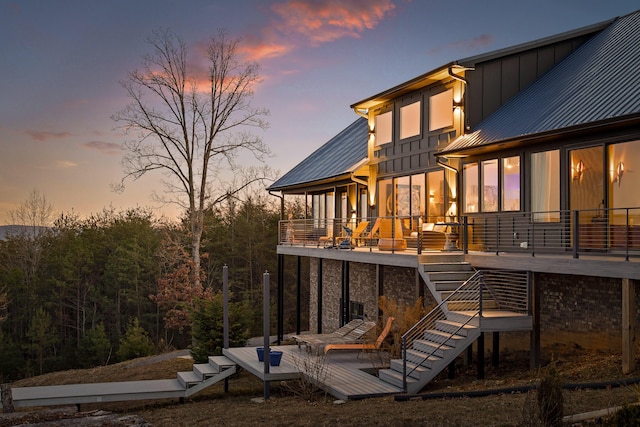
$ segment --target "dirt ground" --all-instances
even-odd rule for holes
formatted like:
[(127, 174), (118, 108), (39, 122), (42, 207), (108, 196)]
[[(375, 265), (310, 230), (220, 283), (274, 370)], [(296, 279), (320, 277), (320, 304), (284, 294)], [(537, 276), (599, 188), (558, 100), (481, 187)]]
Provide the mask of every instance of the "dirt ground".
[[(318, 393), (306, 400), (296, 393), (296, 383), (271, 384), (271, 397), (267, 402), (256, 403), (263, 395), (263, 384), (250, 374), (241, 371), (229, 380), (229, 393), (224, 393), (223, 384), (215, 385), (183, 403), (167, 400), (156, 402), (128, 402), (97, 405), (82, 405), (81, 411), (101, 410), (116, 413), (119, 417), (100, 425), (141, 425), (143, 420), (152, 426), (198, 426), (203, 425), (234, 426), (263, 425), (266, 421), (273, 425), (304, 426), (416, 426), (527, 426), (536, 425), (531, 416), (535, 408), (535, 392), (499, 393), (484, 397), (467, 397), (398, 401), (392, 397), (367, 399), (337, 403), (333, 397)], [(481, 390), (493, 390), (534, 385), (539, 382), (541, 371), (529, 371), (529, 361), (525, 354), (505, 353), (498, 367), (493, 367), (487, 359), (484, 380), (477, 380), (475, 366), (464, 367), (461, 358), (458, 362), (454, 380), (448, 379), (445, 371), (422, 392), (426, 394)], [(49, 374), (16, 382), (14, 386), (74, 383), (81, 379), (92, 382), (163, 378), (174, 378), (177, 371), (190, 369), (192, 363), (189, 359), (164, 356), (160, 358), (130, 362), (82, 371), (71, 371)], [(587, 383), (636, 379), (640, 374), (640, 368), (625, 377), (621, 372), (621, 358), (615, 355), (573, 350), (555, 357), (555, 364), (563, 383)], [(602, 389), (583, 388), (564, 391), (564, 415), (572, 415), (640, 401), (640, 384), (621, 387), (610, 387)], [(15, 425), (15, 421), (0, 418), (0, 426)]]

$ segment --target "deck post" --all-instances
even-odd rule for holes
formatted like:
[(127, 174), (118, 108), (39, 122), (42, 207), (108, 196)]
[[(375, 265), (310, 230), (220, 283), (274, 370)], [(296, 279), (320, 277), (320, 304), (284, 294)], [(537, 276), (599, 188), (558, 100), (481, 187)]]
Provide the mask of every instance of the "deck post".
[(466, 369), (467, 368), (472, 364), (473, 356), (473, 346), (471, 343), (466, 349), (464, 353), (463, 361), (463, 365)]
[(484, 337), (484, 332), (481, 332), (477, 340), (477, 350), (478, 354), (477, 367), (477, 378), (481, 380), (485, 378), (484, 359), (484, 346), (485, 342)]
[(296, 334), (299, 335), (301, 334), (301, 257), (297, 256), (296, 281)]
[[(229, 318), (228, 295), (228, 266), (225, 264), (223, 267), (223, 348), (228, 349), (229, 347)], [(224, 392), (228, 394), (229, 388), (229, 379), (225, 377), (224, 382)]]
[(492, 366), (495, 367), (499, 367), (500, 351), (499, 332), (495, 331), (497, 332), (493, 332), (493, 336), (492, 345), (493, 349), (492, 356)]
[(270, 384), (266, 377), (270, 371), (270, 283), (269, 274), (266, 270), (263, 276), (263, 332), (264, 366), (263, 371), (265, 375), (263, 394), (264, 400), (269, 400), (270, 394)]
[(532, 319), (532, 329), (530, 333), (530, 370), (537, 370), (540, 366), (540, 335), (541, 331), (540, 322), (540, 301), (539, 290), (537, 286), (533, 272), (529, 271), (528, 273), (530, 308), (529, 308)]
[(318, 258), (317, 271), (317, 333), (320, 334), (322, 333), (322, 320), (323, 322), (322, 314), (323, 306), (322, 302), (323, 302), (322, 298), (323, 292), (323, 281), (322, 270), (323, 258)]
[(11, 385), (8, 383), (4, 383), (0, 385), (0, 392), (1, 396), (2, 408), (4, 413), (10, 413), (15, 412), (15, 408), (13, 403)]
[(636, 325), (635, 307), (636, 295), (634, 283), (627, 277), (622, 280), (622, 368), (623, 374), (627, 374), (631, 372), (635, 369), (635, 335)]
[(284, 276), (285, 278), (284, 269), (284, 255), (280, 254), (278, 257), (278, 272), (277, 295), (277, 344), (280, 344), (283, 338), (284, 334)]

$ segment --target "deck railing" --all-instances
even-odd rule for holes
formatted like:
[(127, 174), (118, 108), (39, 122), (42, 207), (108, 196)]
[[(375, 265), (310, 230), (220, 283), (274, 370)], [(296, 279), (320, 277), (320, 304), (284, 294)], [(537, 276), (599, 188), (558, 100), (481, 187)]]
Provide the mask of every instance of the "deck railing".
[[(333, 247), (345, 249), (364, 248), (371, 250), (377, 249), (380, 238), (380, 221), (387, 221), (397, 242), (390, 246), (390, 251), (412, 251), (416, 252), (450, 250), (492, 252), (498, 255), (502, 253), (518, 253), (532, 255), (547, 253), (559, 253), (570, 254), (577, 259), (582, 254), (592, 253), (624, 256), (627, 261), (634, 255), (640, 256), (640, 208), (622, 208), (616, 209), (573, 210), (540, 212), (512, 212), (471, 214), (455, 218), (393, 217), (368, 218), (300, 219), (282, 220), (279, 225), (279, 245), (321, 247)], [(346, 226), (353, 234), (350, 243), (346, 244), (347, 232)]]

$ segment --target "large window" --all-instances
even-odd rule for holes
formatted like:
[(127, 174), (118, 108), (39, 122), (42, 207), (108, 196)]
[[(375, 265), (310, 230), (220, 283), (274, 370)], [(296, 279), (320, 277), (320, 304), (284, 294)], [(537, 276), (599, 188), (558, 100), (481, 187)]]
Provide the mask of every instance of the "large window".
[(464, 213), (484, 212), (515, 211), (520, 210), (520, 156), (514, 156), (506, 158), (485, 160), (478, 163), (467, 164), (463, 166)]
[(380, 145), (392, 142), (393, 126), (393, 115), (391, 111), (384, 113), (380, 114), (375, 117), (375, 133), (376, 145)]
[(426, 222), (439, 222), (445, 213), (444, 181), (444, 171), (440, 170), (441, 171), (427, 172), (428, 198), (428, 208)]
[(517, 211), (521, 209), (520, 202), (520, 156), (516, 156), (503, 159), (503, 170), (501, 187), (502, 189), (502, 211)]
[[(636, 191), (640, 186), (640, 173), (635, 173), (636, 170), (640, 171), (637, 164), (640, 164), (640, 141), (630, 142), (610, 145), (608, 151), (609, 193), (610, 201), (609, 206), (613, 208), (621, 208), (636, 207), (640, 206), (640, 191)], [(637, 214), (637, 209), (632, 212)]]
[(451, 89), (430, 97), (429, 100), (429, 130), (432, 131), (453, 126), (453, 90)]
[(482, 211), (487, 212), (498, 212), (498, 163), (497, 159), (482, 161), (482, 186), (483, 190), (482, 205)]
[(559, 150), (545, 151), (531, 154), (531, 210), (535, 213), (534, 220), (548, 222), (555, 221), (559, 221), (560, 197), (560, 155)]
[(463, 178), (464, 212), (467, 213), (479, 212), (478, 203), (478, 163), (472, 163), (463, 165)]
[(400, 138), (403, 139), (414, 136), (420, 135), (420, 131), (421, 103), (418, 101), (400, 108)]

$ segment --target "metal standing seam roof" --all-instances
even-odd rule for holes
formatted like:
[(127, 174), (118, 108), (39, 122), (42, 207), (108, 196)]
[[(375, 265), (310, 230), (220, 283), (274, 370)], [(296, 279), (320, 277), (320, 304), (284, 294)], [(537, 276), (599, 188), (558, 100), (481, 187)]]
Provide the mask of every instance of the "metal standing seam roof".
[(311, 183), (342, 176), (353, 171), (353, 168), (367, 158), (368, 142), (368, 120), (360, 116), (359, 118), (323, 145), (271, 185), (267, 190), (278, 191), (292, 186)]
[(586, 124), (640, 113), (640, 10), (617, 19), (527, 88), (521, 92), (483, 121), (470, 133), (459, 137), (441, 151), (440, 155), (486, 146), (490, 144)]

